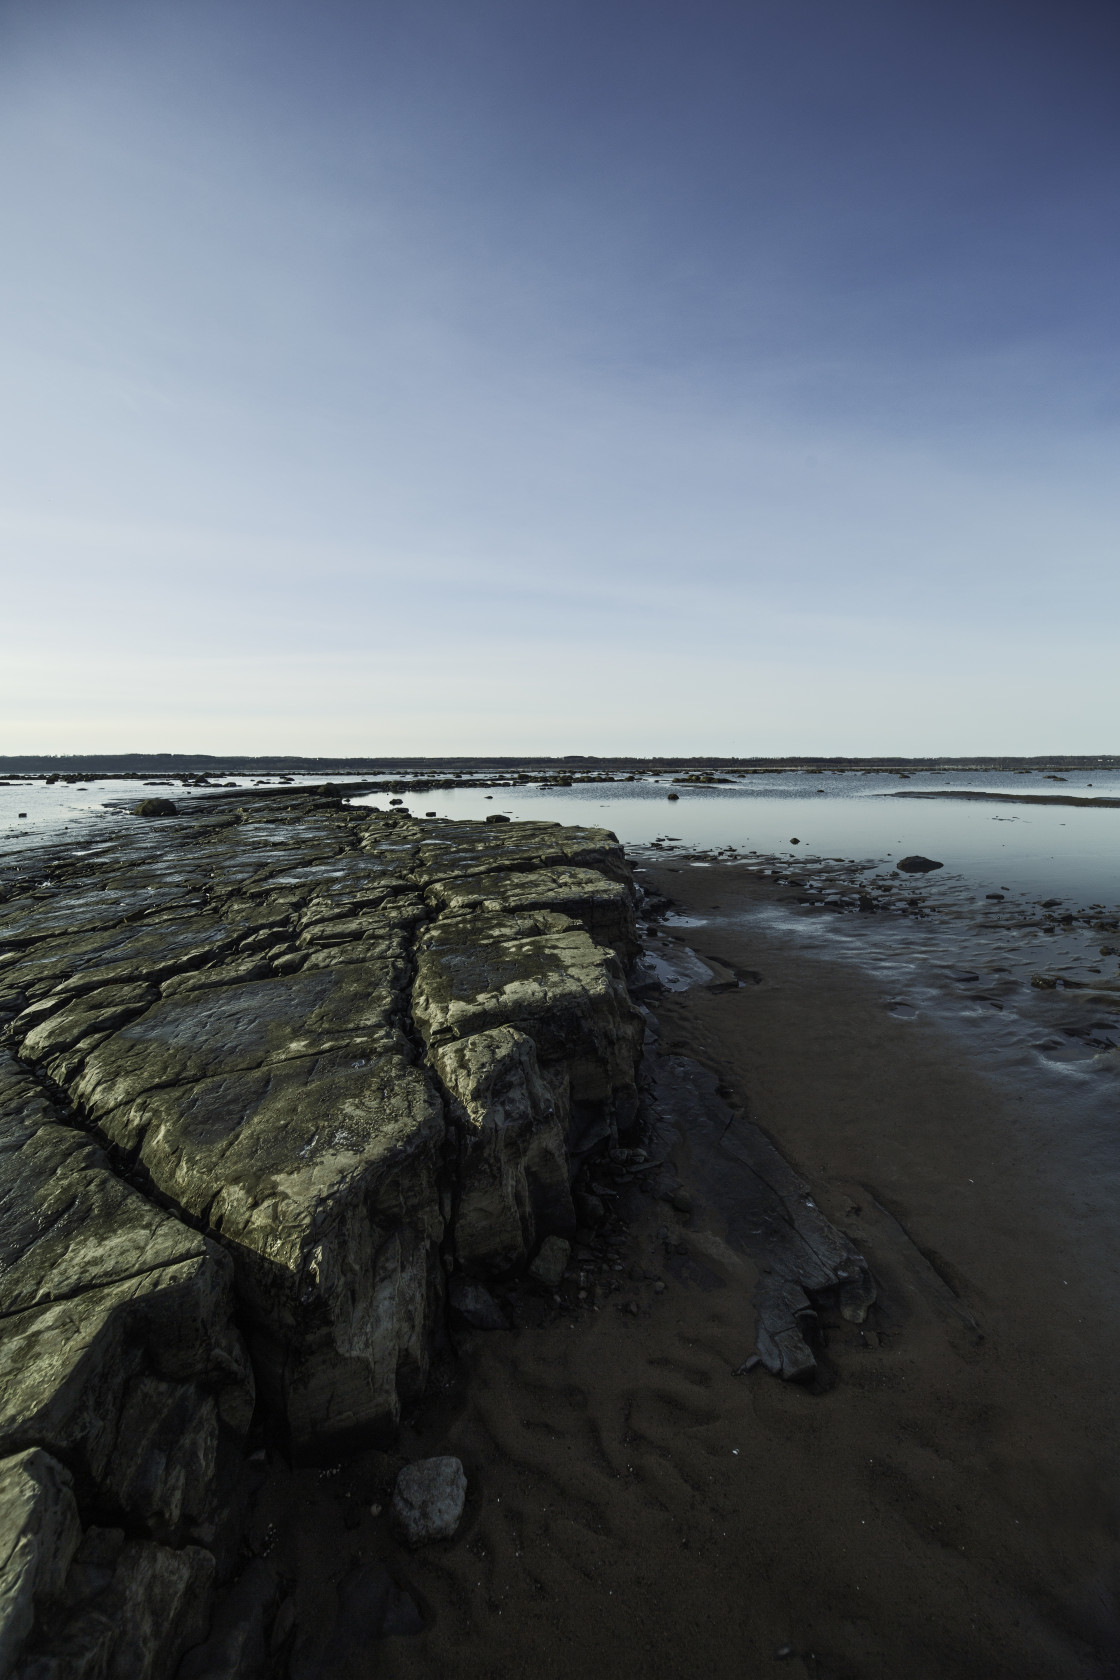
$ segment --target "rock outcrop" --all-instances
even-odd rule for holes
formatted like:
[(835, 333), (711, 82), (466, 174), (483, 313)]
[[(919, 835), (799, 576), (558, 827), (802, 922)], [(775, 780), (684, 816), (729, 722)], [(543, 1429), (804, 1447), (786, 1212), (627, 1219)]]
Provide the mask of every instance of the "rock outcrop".
[(211, 1582), (231, 1567), (243, 1442), (257, 1403), (299, 1454), (388, 1431), (423, 1385), (450, 1272), (468, 1282), (522, 1269), (544, 1238), (574, 1225), (570, 1180), (582, 1157), (634, 1125), (641, 1025), (624, 980), (636, 943), (630, 873), (613, 835), (546, 824), (421, 823), (295, 795), (254, 809), (212, 800), (134, 824), (122, 843), (30, 853), (9, 877), (0, 919), (0, 1456), (0, 1674), (164, 1676), (206, 1633)]

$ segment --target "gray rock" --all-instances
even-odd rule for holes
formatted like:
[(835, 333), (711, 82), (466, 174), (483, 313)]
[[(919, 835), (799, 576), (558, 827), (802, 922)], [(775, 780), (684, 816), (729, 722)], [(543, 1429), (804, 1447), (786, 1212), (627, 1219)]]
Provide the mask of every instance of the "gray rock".
[(457, 1274), (451, 1278), (448, 1287), (448, 1296), (453, 1318), (472, 1328), (491, 1331), (509, 1329), (508, 1321), (503, 1311), (485, 1286), (475, 1280)]
[(142, 800), (132, 807), (132, 814), (146, 818), (167, 817), (177, 816), (177, 808), (173, 801), (165, 798), (154, 797)]
[(28, 1644), (13, 1680), (168, 1680), (186, 1650), (199, 1643), (209, 1624), (215, 1559), (196, 1545), (175, 1550), (149, 1541), (127, 1540), (122, 1530), (89, 1529), (78, 1548), (63, 1593)]
[(279, 1599), (279, 1584), (275, 1572), (264, 1559), (255, 1558), (216, 1604), (207, 1639), (186, 1652), (177, 1672), (176, 1680), (256, 1680), (263, 1674), (268, 1657), (267, 1631)]
[(906, 873), (928, 873), (944, 867), (943, 863), (915, 854), (898, 861), (895, 867), (899, 870)]
[(465, 1503), (467, 1483), (462, 1463), (457, 1457), (445, 1456), (418, 1461), (405, 1467), (398, 1475), (392, 1501), (393, 1520), (405, 1541), (413, 1547), (453, 1537), (461, 1520)]
[(457, 1169), (458, 1194), (453, 1219), (455, 1253), (460, 1266), (478, 1273), (499, 1275), (525, 1263), (543, 1230), (574, 1223), (568, 1176), (567, 1138), (570, 1105), (564, 1067), (554, 1068), (551, 1081), (542, 1076), (533, 1039), (516, 1029), (501, 1026), (434, 1048), (430, 1060), (446, 1091), (459, 1142)]
[[(422, 1385), (445, 1286), (440, 1244), (447, 1239), (465, 1273), (477, 1279), (521, 1268), (548, 1231), (573, 1227), (569, 1160), (633, 1122), (642, 1027), (622, 976), (633, 930), (633, 881), (618, 841), (606, 831), (542, 824), (418, 823), (401, 810), (368, 818), (292, 789), (255, 803), (239, 790), (195, 806), (190, 824), (125, 830), (103, 861), (54, 856), (48, 900), (17, 890), (4, 906), (5, 985), (17, 1000), (12, 1042), (92, 1120), (128, 1170), (202, 1229), (199, 1234), (135, 1196), (103, 1158), (66, 1216), (67, 1178), (58, 1177), (59, 1204), (25, 1254), (12, 1248), (9, 1318), (0, 1320), (0, 1369), (12, 1373), (2, 1446), (58, 1449), (156, 1540), (208, 1534), (198, 1489), (215, 1479), (225, 1433), (252, 1405), (241, 1364), (213, 1325), (228, 1310), (229, 1260), (264, 1404), (284, 1422), (297, 1451), (357, 1429), (389, 1428)], [(34, 1208), (50, 1211), (51, 1151), (90, 1147), (83, 1135), (67, 1127), (23, 1150), (24, 1165), (45, 1149)], [(213, 1331), (170, 1371), (166, 1354), (203, 1318)], [(79, 1333), (66, 1335), (64, 1298), (77, 1280), (81, 1302)], [(232, 1361), (223, 1381), (198, 1352), (205, 1342)], [(146, 1240), (162, 1255), (156, 1268), (127, 1259)], [(450, 1161), (455, 1186), (441, 1206), (441, 1177)], [(112, 1439), (108, 1419), (122, 1420), (128, 1447)], [(64, 1416), (50, 1396), (71, 1396)]]
[(162, 1539), (191, 1533), (210, 1542), (224, 1510), (213, 1472), (222, 1441), (237, 1444), (248, 1425), (254, 1402), (248, 1360), (233, 1322), (232, 1266), (223, 1251), (121, 1182), (88, 1136), (60, 1122), (40, 1089), (4, 1052), (0, 1055), (0, 1453), (40, 1446), (65, 1462), (140, 1528)]
[(530, 1275), (546, 1288), (555, 1289), (561, 1282), (569, 1260), (571, 1251), (570, 1244), (559, 1236), (553, 1235), (545, 1239), (529, 1268)]
[(61, 1595), (69, 1567), (81, 1534), (71, 1475), (61, 1464), (39, 1449), (32, 1449), (0, 1461), (0, 1676), (6, 1680), (32, 1630), (37, 1616), (48, 1610)]

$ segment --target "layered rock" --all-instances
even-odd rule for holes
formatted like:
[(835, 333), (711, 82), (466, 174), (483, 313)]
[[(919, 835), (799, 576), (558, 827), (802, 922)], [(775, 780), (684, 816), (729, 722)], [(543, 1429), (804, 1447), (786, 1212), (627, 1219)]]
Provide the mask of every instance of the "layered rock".
[[(255, 1382), (266, 1415), (301, 1452), (391, 1428), (423, 1383), (450, 1269), (477, 1278), (521, 1268), (547, 1234), (573, 1225), (570, 1177), (581, 1156), (633, 1124), (640, 1029), (623, 976), (634, 947), (633, 891), (620, 847), (603, 831), (371, 818), (296, 796), (259, 814), (216, 802), (170, 821), (139, 822), (120, 846), (44, 852), (32, 882), (11, 881), (0, 924), (0, 1012), (7, 1048), (0, 1063), (0, 1451), (9, 1547), (0, 1651), (31, 1673), (159, 1674), (195, 1639), (236, 1501), (237, 1478), (226, 1469), (251, 1421)], [(48, 1546), (55, 1573), (33, 1562)]]
[[(213, 1237), (231, 1259), (262, 1385), (298, 1441), (396, 1419), (402, 1398), (420, 1385), (442, 1274), (438, 1247), (490, 1272), (519, 1264), (545, 1228), (571, 1222), (567, 1153), (631, 1118), (638, 1036), (619, 964), (633, 948), (632, 896), (620, 847), (604, 832), (542, 825), (424, 824), (381, 818), (359, 822), (332, 805), (295, 802), (254, 822), (220, 808), (145, 832), (121, 853), (50, 859), (50, 885), (11, 900), (0, 933), (0, 984), (8, 1006), (10, 1046), (112, 1151), (114, 1167), (172, 1211), (181, 1241)], [(444, 1146), (448, 1111), (458, 1155), (450, 1168)], [(74, 1149), (92, 1147), (71, 1127)]]
[[(35, 1610), (50, 1605), (49, 1623), (74, 1659), (97, 1648), (98, 1673), (153, 1674), (136, 1651), (125, 1655), (116, 1605), (153, 1595), (135, 1583), (174, 1577), (185, 1549), (192, 1554), (182, 1638), (196, 1637), (217, 1552), (229, 1551), (236, 1535), (241, 1445), (253, 1411), (252, 1373), (233, 1318), (232, 1262), (218, 1246), (153, 1205), (113, 1173), (103, 1153), (85, 1134), (64, 1123), (40, 1086), (4, 1052), (0, 1052), (0, 1546), (9, 1555), (0, 1600), (0, 1674), (12, 1671), (30, 1633)], [(110, 1596), (96, 1612), (75, 1597), (68, 1565), (97, 1530), (83, 1523), (121, 1524), (112, 1578), (99, 1584)], [(151, 1645), (152, 1662), (173, 1648), (161, 1634)], [(56, 1660), (44, 1647), (33, 1660), (40, 1665)], [(133, 1537), (124, 1556), (125, 1527)]]

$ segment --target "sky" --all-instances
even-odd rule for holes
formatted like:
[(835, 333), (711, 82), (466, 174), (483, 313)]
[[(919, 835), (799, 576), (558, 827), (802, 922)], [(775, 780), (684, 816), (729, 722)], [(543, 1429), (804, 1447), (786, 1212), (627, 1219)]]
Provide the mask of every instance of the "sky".
[(1120, 752), (1120, 9), (1076, 0), (286, 0), (0, 0), (0, 752), (805, 754)]

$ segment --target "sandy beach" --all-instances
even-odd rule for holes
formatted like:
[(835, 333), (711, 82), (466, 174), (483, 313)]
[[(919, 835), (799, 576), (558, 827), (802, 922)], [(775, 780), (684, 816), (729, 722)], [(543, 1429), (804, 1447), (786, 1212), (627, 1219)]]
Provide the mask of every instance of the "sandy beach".
[[(398, 1457), (369, 1454), (339, 1471), (299, 1470), (271, 1477), (254, 1520), (289, 1531), (277, 1561), (300, 1577), (301, 1624), (335, 1616), (337, 1584), (358, 1561), (381, 1558), (421, 1606), (428, 1626), (417, 1636), (383, 1641), (378, 1671), (402, 1680), (442, 1676), (732, 1676), (803, 1673), (817, 1677), (1098, 1676), (1119, 1672), (1114, 1384), (1119, 1348), (1101, 1305), (1115, 1284), (1114, 1255), (1075, 1250), (1048, 1211), (1059, 1193), (1027, 1146), (1023, 1112), (936, 1027), (892, 1018), (873, 984), (744, 928), (735, 911), (769, 889), (734, 868), (662, 868), (642, 878), (706, 925), (673, 931), (713, 969), (712, 984), (652, 999), (651, 1063), (683, 1054), (714, 1074), (728, 1106), (729, 1130), (701, 1126), (675, 1138), (674, 1161), (691, 1213), (622, 1183), (608, 1245), (586, 1249), (587, 1299), (522, 1288), (506, 1297), (518, 1333), (463, 1332), (442, 1363), (441, 1389), (402, 1435)], [(863, 1327), (822, 1312), (816, 1378), (798, 1385), (743, 1366), (753, 1350), (757, 1269), (737, 1224), (736, 1126), (759, 1125), (811, 1184), (823, 1210), (870, 1261), (880, 1296)], [(402, 1459), (439, 1451), (461, 1456), (472, 1486), (464, 1528), (454, 1545), (406, 1554), (372, 1515)]]

